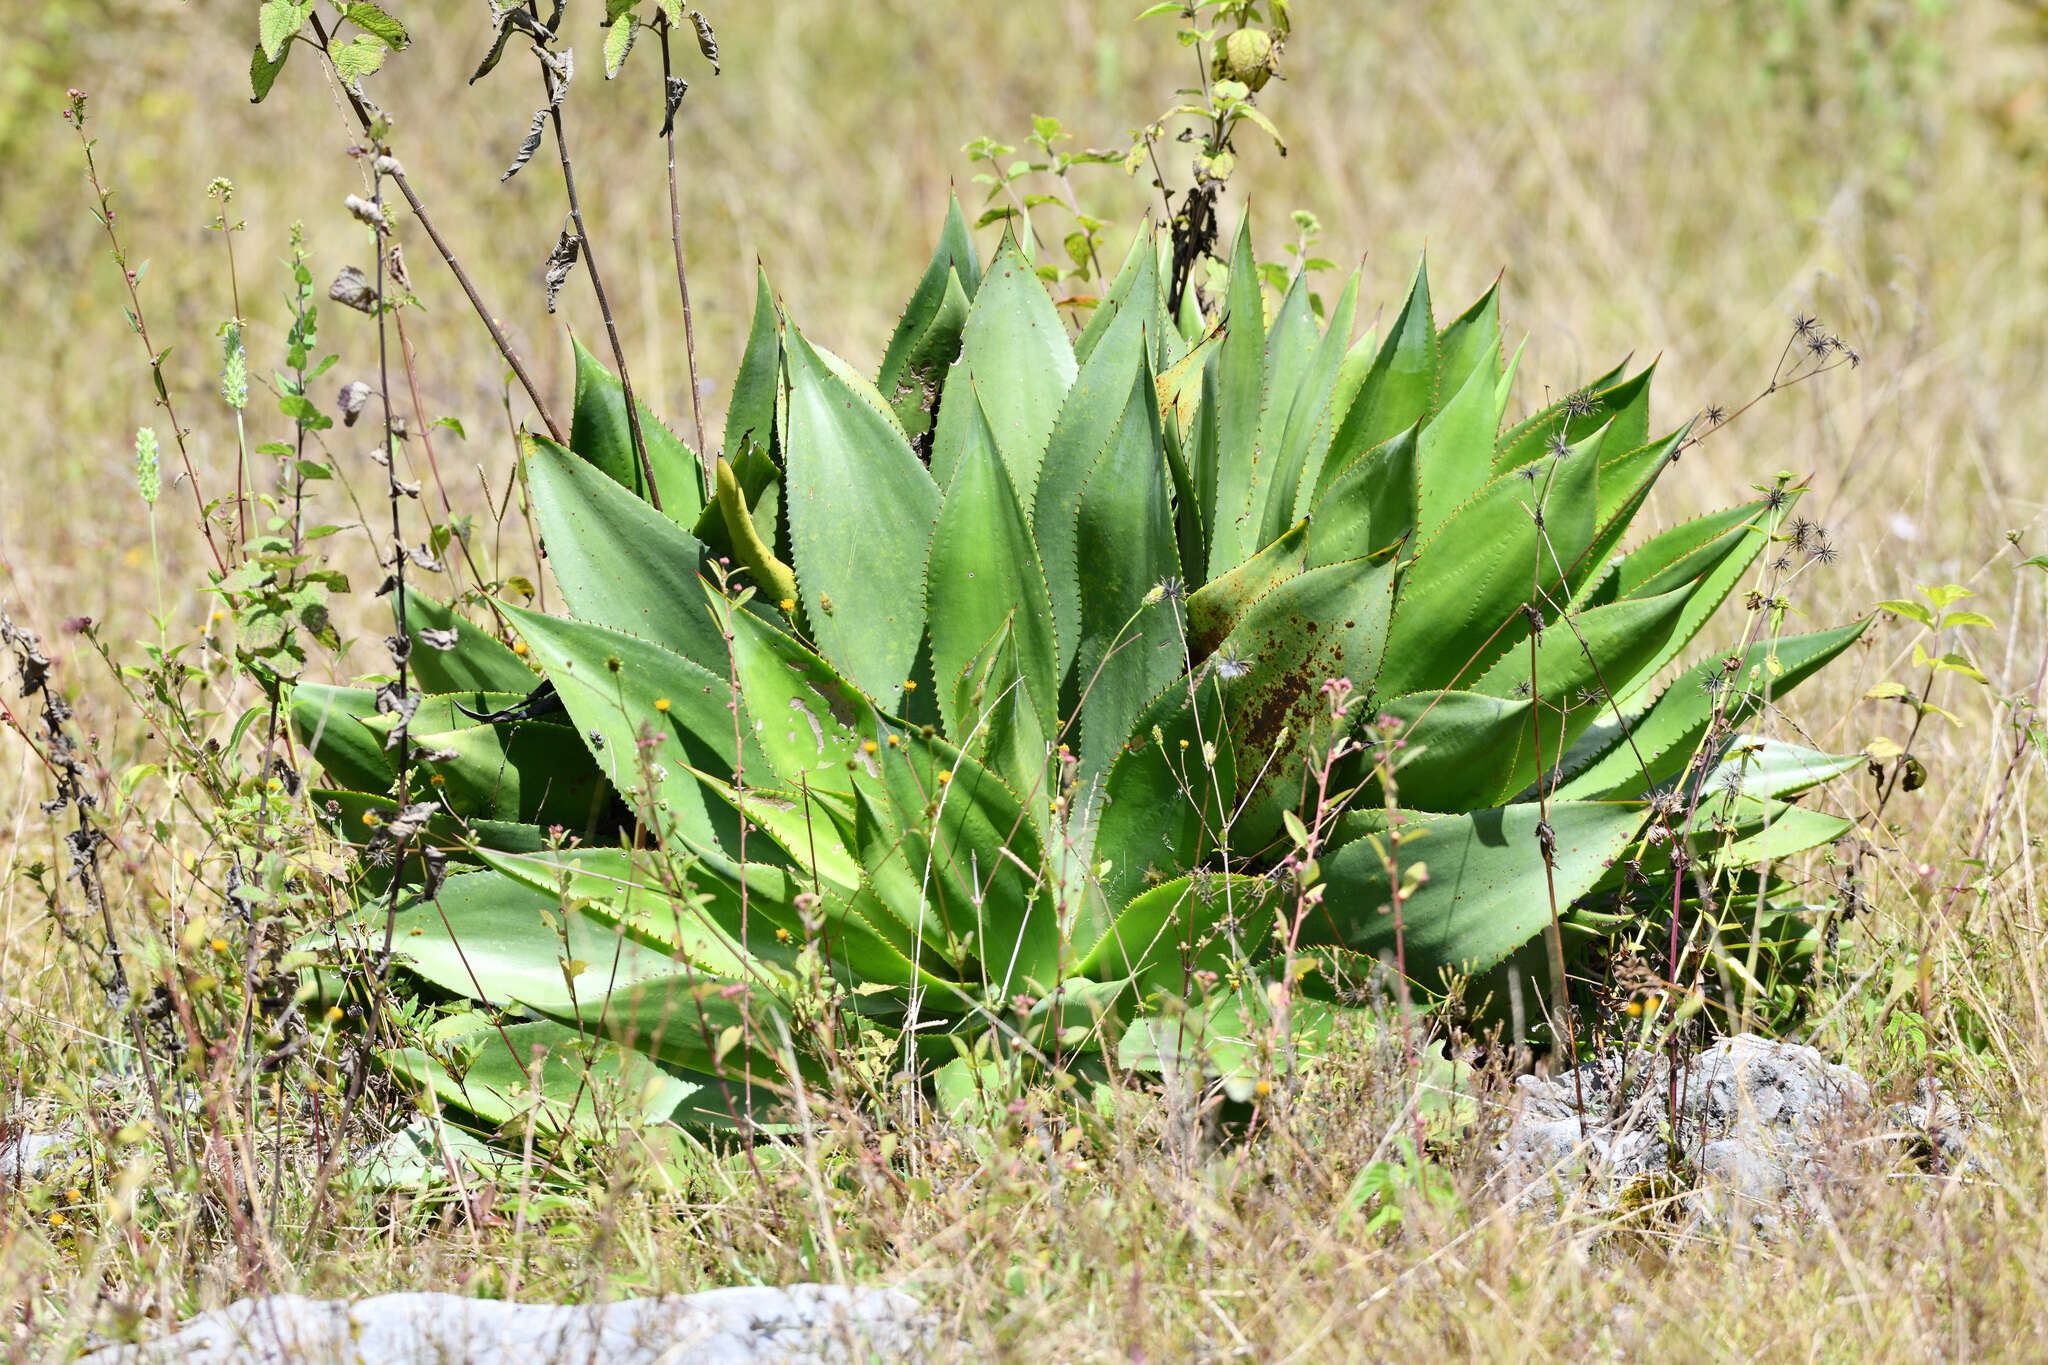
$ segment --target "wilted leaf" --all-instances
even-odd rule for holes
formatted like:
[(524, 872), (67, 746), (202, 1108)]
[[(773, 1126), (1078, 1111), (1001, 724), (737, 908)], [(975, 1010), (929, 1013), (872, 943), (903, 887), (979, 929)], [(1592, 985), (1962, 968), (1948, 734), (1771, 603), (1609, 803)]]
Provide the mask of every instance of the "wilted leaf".
[(689, 16), (694, 26), (699, 47), (703, 57), (713, 65), (715, 74), (719, 74), (719, 50), (715, 36), (708, 20), (701, 11), (691, 10)]
[(355, 266), (343, 266), (329, 289), (329, 298), (352, 309), (368, 314), (376, 311), (378, 300), (376, 293), (365, 273)]
[(549, 114), (547, 110), (540, 110), (533, 115), (530, 127), (509, 167), (501, 175), (501, 183), (507, 181), (528, 163), (539, 147)]
[(565, 226), (545, 263), (545, 277), (547, 308), (550, 314), (555, 313), (557, 296), (576, 264), (581, 251), (581, 238)]

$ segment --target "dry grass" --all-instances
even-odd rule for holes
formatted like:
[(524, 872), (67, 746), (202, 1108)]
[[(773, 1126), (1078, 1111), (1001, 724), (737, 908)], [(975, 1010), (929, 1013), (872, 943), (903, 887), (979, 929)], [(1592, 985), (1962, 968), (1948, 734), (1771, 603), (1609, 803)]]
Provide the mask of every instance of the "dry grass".
[[(842, 1277), (915, 1283), (954, 1321), (972, 1359), (1397, 1358), (2039, 1358), (2048, 1348), (2048, 1034), (2037, 830), (2047, 813), (2039, 754), (2018, 761), (1997, 697), (2037, 685), (2048, 577), (2015, 562), (2048, 546), (2039, 453), (2048, 442), (2039, 320), (2048, 307), (2038, 113), (2048, 54), (2019, 7), (1991, 1), (1775, 3), (1382, 6), (1308, 3), (1273, 110), (1295, 145), (1285, 160), (1254, 151), (1240, 176), (1270, 253), (1296, 206), (1322, 217), (1324, 255), (1365, 262), (1365, 297), (1394, 305), (1424, 244), (1447, 304), (1508, 271), (1508, 324), (1531, 333), (1520, 392), (1564, 391), (1632, 349), (1659, 352), (1663, 420), (1746, 399), (1766, 380), (1794, 310), (1817, 312), (1865, 354), (1864, 367), (1771, 398), (1686, 458), (1653, 510), (1673, 520), (1783, 468), (1814, 478), (1810, 510), (1845, 547), (1843, 562), (1803, 581), (1802, 610), (1833, 623), (1921, 583), (1966, 582), (2002, 627), (1970, 642), (1994, 687), (1943, 684), (1960, 725), (1933, 724), (1915, 745), (1932, 779), (1872, 819), (1867, 779), (1834, 798), (1866, 820), (1872, 908), (1852, 932), (1860, 987), (1817, 1041), (1895, 1093), (1930, 1064), (1967, 1092), (2002, 1140), (1998, 1174), (1945, 1182), (1886, 1171), (1844, 1179), (1811, 1227), (1765, 1246), (1568, 1220), (1554, 1229), (1495, 1214), (1471, 1191), (1442, 1217), (1418, 1203), (1397, 1235), (1362, 1237), (1336, 1210), (1400, 1110), (1399, 1070), (1370, 1054), (1324, 1072), (1269, 1141), (1214, 1156), (1174, 1156), (1146, 1116), (1120, 1118), (1057, 1159), (1020, 1143), (986, 1156), (919, 1139), (907, 1158), (930, 1192), (876, 1179), (754, 1181), (749, 1171), (622, 1144), (563, 1203), (520, 1231), (343, 1197), (314, 1246), (292, 1241), (328, 1196), (288, 1187), (264, 1275), (276, 1286), (333, 1292), (455, 1284), (479, 1293), (631, 1293), (766, 1278)], [(0, 603), (44, 630), (111, 773), (142, 757), (151, 739), (60, 619), (90, 614), (110, 642), (156, 637), (147, 523), (128, 496), (133, 428), (154, 420), (139, 345), (127, 333), (56, 92), (86, 87), (133, 255), (155, 259), (143, 289), (213, 492), (230, 477), (233, 428), (211, 393), (212, 332), (229, 309), (225, 261), (202, 190), (218, 174), (239, 186), (241, 282), (258, 372), (279, 352), (276, 258), (291, 220), (305, 218), (322, 282), (360, 246), (338, 203), (360, 185), (342, 112), (303, 62), (261, 109), (242, 102), (247, 14), (219, 0), (97, 0), (21, 16), (38, 107), (1, 119), (0, 264), (14, 321), (0, 336), (11, 418), (0, 465)], [(1091, 143), (1114, 144), (1179, 80), (1184, 57), (1114, 4), (930, 6), (764, 0), (722, 19), (726, 72), (689, 95), (685, 216), (705, 373), (729, 375), (745, 331), (757, 255), (799, 321), (869, 367), (927, 251), (965, 140), (984, 131), (1019, 141), (1032, 112), (1058, 112)], [(560, 189), (540, 168), (496, 186), (536, 94), (513, 64), (468, 90), (480, 14), (448, 2), (409, 15), (420, 41), (379, 91), (397, 116), (397, 152), (562, 407), (568, 350), (538, 285)], [(136, 1311), (183, 1312), (236, 1291), (256, 1273), (204, 1210), (129, 1235), (64, 1236), (12, 1206), (0, 1234), (0, 1284), (15, 1358), (40, 1359)], [(682, 426), (686, 385), (648, 67), (604, 90), (592, 60), (571, 102), (580, 173), (643, 392)], [(32, 758), (10, 743), (0, 789), (0, 1102), (31, 1093), (49, 1116), (78, 1114), (100, 1009), (20, 869), (54, 855)], [(510, 466), (498, 367), (428, 246), (406, 238), (425, 317), (414, 323), (428, 410), (465, 424), (444, 465), (502, 486)], [(1862, 691), (1908, 668), (1911, 628), (1889, 625), (1795, 708), (1817, 742), (1848, 750), (1906, 727)], [(203, 549), (176, 488), (159, 509), (174, 639), (200, 628)], [(134, 822), (111, 878), (144, 938), (183, 874)], [(364, 320), (327, 308), (325, 341), (360, 366), (373, 345)], [(1143, 211), (1137, 187), (1108, 172), (1083, 186), (1127, 226)], [(566, 320), (595, 341), (598, 320), (575, 288)], [(214, 699), (228, 725), (254, 695), (222, 685)], [(851, 1156), (867, 1141), (849, 1121), (825, 1135)], [(147, 812), (177, 818), (161, 790), (145, 787)]]

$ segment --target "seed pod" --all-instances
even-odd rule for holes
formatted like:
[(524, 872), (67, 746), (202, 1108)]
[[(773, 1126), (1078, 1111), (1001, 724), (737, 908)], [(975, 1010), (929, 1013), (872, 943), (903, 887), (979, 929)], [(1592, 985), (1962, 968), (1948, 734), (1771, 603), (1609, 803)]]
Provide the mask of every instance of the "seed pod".
[(1278, 54), (1271, 34), (1262, 29), (1244, 28), (1230, 34), (1217, 46), (1212, 62), (1212, 74), (1216, 79), (1238, 81), (1255, 92), (1264, 86), (1275, 68)]

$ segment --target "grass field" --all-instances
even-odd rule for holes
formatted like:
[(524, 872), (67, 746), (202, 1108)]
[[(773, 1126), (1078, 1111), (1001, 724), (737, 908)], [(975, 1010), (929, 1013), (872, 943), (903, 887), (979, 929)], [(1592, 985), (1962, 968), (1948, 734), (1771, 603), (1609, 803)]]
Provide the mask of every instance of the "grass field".
[[(1374, 1048), (1318, 1073), (1270, 1142), (1194, 1151), (1134, 1096), (1077, 1151), (969, 1150), (941, 1135), (911, 1135), (916, 1179), (816, 1180), (818, 1154), (764, 1177), (625, 1140), (544, 1213), (478, 1220), (321, 1189), (297, 1171), (255, 1251), (195, 1196), (155, 1222), (50, 1223), (65, 1192), (0, 1202), (0, 1341), (11, 1359), (60, 1359), (87, 1335), (182, 1315), (258, 1285), (337, 1294), (434, 1285), (508, 1297), (620, 1294), (805, 1277), (913, 1284), (960, 1333), (963, 1359), (1624, 1359), (2039, 1359), (2048, 1347), (2048, 1035), (2039, 847), (2048, 771), (2022, 735), (2048, 668), (2048, 574), (2020, 562), (2047, 550), (2048, 16), (2004, 0), (1724, 0), (1698, 5), (1299, 2), (1284, 78), (1262, 95), (1291, 148), (1248, 147), (1223, 216), (1250, 209), (1264, 255), (1277, 257), (1298, 208), (1321, 219), (1320, 255), (1364, 269), (1363, 306), (1395, 309), (1423, 249), (1444, 300), (1467, 300), (1505, 270), (1507, 331), (1529, 337), (1519, 392), (1562, 394), (1630, 352), (1658, 355), (1659, 429), (1714, 405), (1736, 410), (1766, 387), (1796, 314), (1814, 313), (1863, 363), (1766, 398), (1686, 456), (1651, 506), (1668, 523), (1786, 471), (1813, 480), (1807, 512), (1832, 532), (1842, 559), (1802, 578), (1797, 606), (1815, 626), (1845, 621), (1922, 584), (1965, 584), (1997, 626), (1958, 638), (1989, 684), (1947, 674), (1912, 746), (1929, 779), (1878, 811), (1868, 777), (1836, 783), (1828, 800), (1862, 822), (1870, 907), (1846, 936), (1853, 965), (1813, 1041), (1897, 1099), (1930, 1069), (1965, 1095), (1997, 1160), (1954, 1180), (1890, 1170), (1847, 1178), (1813, 1223), (1778, 1241), (1740, 1246), (1643, 1223), (1520, 1221), (1484, 1201), (1472, 1162), (1449, 1161), (1444, 1198), (1410, 1197), (1395, 1231), (1365, 1235), (1342, 1215), (1347, 1189), (1401, 1125), (1401, 1061)], [(254, 375), (278, 363), (287, 231), (303, 219), (320, 286), (363, 253), (342, 197), (365, 191), (346, 111), (309, 62), (289, 66), (266, 105), (246, 102), (249, 7), (212, 0), (0, 4), (0, 273), (11, 316), (0, 337), (10, 416), (0, 448), (0, 607), (41, 632), (108, 782), (151, 756), (153, 737), (67, 619), (89, 615), (116, 659), (133, 660), (162, 598), (172, 640), (206, 628), (205, 555), (186, 486), (165, 487), (155, 538), (132, 483), (135, 427), (163, 423), (62, 110), (66, 86), (83, 88), (146, 312), (209, 495), (233, 483), (235, 423), (217, 400), (218, 328), (241, 300)], [(1021, 144), (1033, 114), (1057, 113), (1085, 146), (1118, 146), (1194, 72), (1163, 21), (1133, 25), (1134, 4), (916, 6), (892, 0), (762, 0), (719, 21), (723, 75), (693, 74), (682, 125), (683, 211), (708, 427), (717, 430), (750, 315), (757, 258), (795, 318), (871, 371), (938, 230), (950, 182), (978, 201), (963, 143), (983, 133)], [(394, 149), (553, 403), (569, 405), (569, 329), (602, 352), (600, 318), (579, 286), (550, 318), (539, 277), (563, 205), (545, 166), (498, 185), (538, 96), (524, 67), (464, 87), (486, 38), (484, 7), (439, 0), (408, 15), (416, 42), (374, 89), (395, 117)], [(0, 1117), (74, 1118), (101, 1103), (88, 1081), (107, 1016), (26, 868), (63, 862), (34, 755), (0, 740)], [(651, 64), (604, 84), (594, 22), (568, 114), (581, 186), (641, 395), (688, 435), (688, 385)], [(513, 461), (502, 367), (430, 246), (404, 223), (424, 408), (462, 424), (435, 437), (457, 503), (502, 496)], [(1791, 722), (1833, 751), (1908, 739), (1909, 713), (1864, 693), (1889, 678), (1919, 685), (1913, 624), (1891, 619), (1797, 700)], [(176, 794), (144, 782), (107, 864), (126, 934), (159, 937), (185, 877)], [(1076, 173), (1118, 245), (1145, 212), (1147, 186), (1108, 166)], [(337, 386), (375, 360), (370, 320), (329, 305), (321, 315)], [(344, 611), (344, 674), (378, 666), (370, 605)], [(235, 280), (205, 189), (218, 175), (235, 182)], [(221, 735), (257, 694), (224, 677), (207, 698)], [(375, 580), (362, 536), (326, 541), (359, 582)], [(875, 1136), (847, 1116), (827, 1146), (861, 1155)], [(134, 1205), (116, 1169), (78, 1197)], [(501, 572), (541, 575), (509, 536)]]

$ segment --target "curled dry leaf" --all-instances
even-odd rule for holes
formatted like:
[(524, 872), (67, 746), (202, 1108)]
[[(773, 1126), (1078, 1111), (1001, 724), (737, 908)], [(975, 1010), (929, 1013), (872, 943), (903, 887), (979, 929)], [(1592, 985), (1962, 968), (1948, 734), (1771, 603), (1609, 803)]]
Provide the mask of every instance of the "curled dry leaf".
[(545, 277), (547, 308), (550, 315), (556, 311), (557, 297), (579, 258), (582, 243), (580, 236), (565, 227), (545, 263)]
[(378, 297), (368, 278), (361, 269), (353, 266), (343, 266), (329, 289), (330, 299), (352, 309), (368, 314), (376, 312)]
[(689, 88), (687, 80), (679, 77), (670, 76), (665, 78), (665, 114), (659, 137), (668, 137), (672, 132), (676, 115)]
[(506, 182), (529, 162), (539, 147), (548, 115), (548, 110), (541, 110), (534, 113), (528, 132), (522, 141), (513, 161), (501, 176), (501, 183)]
[(382, 231), (389, 230), (390, 223), (381, 205), (357, 195), (351, 194), (345, 197), (344, 204), (349, 213), (359, 221)]
[(359, 419), (365, 407), (368, 397), (372, 391), (365, 381), (357, 380), (343, 385), (336, 398), (345, 427), (353, 427)]
[(719, 73), (719, 54), (718, 45), (709, 21), (702, 12), (692, 9), (689, 16), (694, 26), (701, 53), (713, 66), (715, 75)]

